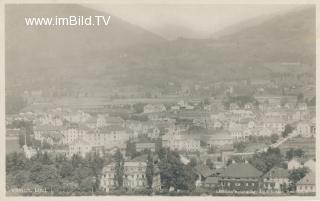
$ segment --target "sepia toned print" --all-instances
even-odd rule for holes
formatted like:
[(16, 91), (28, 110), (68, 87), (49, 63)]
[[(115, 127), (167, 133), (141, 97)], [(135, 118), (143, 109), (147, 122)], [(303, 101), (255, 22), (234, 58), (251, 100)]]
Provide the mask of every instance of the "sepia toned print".
[(82, 4), (5, 4), (5, 54), (6, 196), (110, 196), (114, 195), (157, 196), (316, 196), (316, 10), (314, 5), (292, 5), (154, 4)]

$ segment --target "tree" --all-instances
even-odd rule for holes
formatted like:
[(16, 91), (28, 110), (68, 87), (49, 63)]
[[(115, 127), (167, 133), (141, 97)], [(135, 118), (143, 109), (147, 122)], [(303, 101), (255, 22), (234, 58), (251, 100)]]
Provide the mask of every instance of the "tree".
[(289, 161), (290, 160), (295, 157), (299, 157), (300, 158), (304, 156), (304, 151), (301, 149), (296, 149), (293, 148), (289, 149), (286, 153), (286, 157)]
[(138, 114), (143, 112), (144, 110), (144, 106), (147, 104), (141, 103), (137, 103), (132, 106), (136, 114), (137, 112)]
[(296, 191), (296, 186), (297, 182), (303, 178), (308, 173), (308, 169), (305, 167), (301, 168), (300, 168), (292, 170), (289, 173), (289, 177), (288, 175), (289, 182), (290, 182), (288, 187), (289, 191)]
[(160, 161), (159, 164), (160, 174), (161, 178), (161, 182), (165, 189), (170, 189), (168, 188), (172, 187), (176, 190), (180, 189), (183, 190), (193, 190), (195, 187), (195, 182), (197, 178), (197, 175), (192, 171), (192, 167), (188, 166), (190, 165), (185, 165), (180, 161), (180, 157), (178, 152), (167, 149), (161, 148), (158, 153)]
[(62, 178), (68, 177), (72, 175), (73, 171), (73, 167), (71, 163), (66, 161), (67, 162), (63, 162), (59, 170), (59, 173)]
[(282, 137), (284, 137), (284, 138), (288, 136), (288, 134), (293, 133), (291, 132), (295, 129), (289, 124), (285, 125), (285, 128), (283, 132), (282, 133)]
[(15, 181), (15, 185), (18, 187), (22, 187), (28, 180), (28, 172), (24, 171), (20, 171), (17, 175), (16, 173)]
[(267, 148), (269, 149), (265, 152), (259, 153), (255, 153), (253, 157), (251, 158), (250, 163), (254, 166), (259, 170), (265, 173), (265, 172), (269, 171), (272, 167), (276, 166), (280, 166), (282, 161), (283, 156), (282, 155), (279, 148)]
[(214, 169), (214, 164), (211, 159), (207, 159), (206, 162), (206, 166), (210, 168), (210, 169)]
[(120, 188), (123, 186), (124, 167), (124, 159), (122, 154), (119, 149), (118, 149), (114, 155), (113, 158), (115, 162), (115, 167), (116, 171), (115, 178), (114, 178), (117, 184), (117, 187)]
[(234, 148), (235, 148), (237, 152), (244, 152), (244, 151), (246, 148), (245, 144), (242, 142), (236, 142), (238, 143), (234, 143)]
[(154, 172), (154, 168), (153, 157), (150, 151), (149, 150), (147, 162), (146, 173), (147, 182), (149, 189), (152, 189), (153, 182)]
[(193, 167), (197, 166), (197, 159), (194, 157), (192, 157), (188, 165), (191, 167)]
[(137, 156), (138, 154), (136, 150), (136, 146), (134, 142), (132, 142), (128, 141), (126, 145), (126, 153), (125, 151), (126, 156), (129, 156), (133, 158)]
[(29, 178), (32, 183), (38, 184), (46, 188), (55, 188), (60, 185), (59, 177), (58, 172), (55, 166), (56, 165), (49, 165), (35, 164), (30, 171), (30, 176)]
[(302, 149), (298, 148), (300, 149), (295, 149), (294, 152), (294, 156), (295, 156), (300, 158), (304, 156), (305, 153)]
[(271, 143), (274, 143), (272, 144), (276, 143), (279, 139), (279, 135), (275, 134), (272, 134), (271, 137)]
[(52, 162), (47, 152), (44, 152), (44, 154), (42, 156), (41, 162), (44, 164), (48, 165), (52, 164)]

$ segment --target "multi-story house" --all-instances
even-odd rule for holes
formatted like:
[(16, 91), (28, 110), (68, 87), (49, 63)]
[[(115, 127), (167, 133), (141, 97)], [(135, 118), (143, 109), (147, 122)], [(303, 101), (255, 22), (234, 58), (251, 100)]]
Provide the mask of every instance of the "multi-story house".
[(68, 113), (70, 114), (64, 115), (64, 119), (70, 122), (75, 123), (83, 123), (87, 121), (91, 116), (88, 114), (84, 112), (79, 110), (79, 111)]
[(200, 140), (198, 136), (191, 135), (185, 134), (172, 134), (168, 133), (162, 136), (162, 146), (170, 148), (172, 150), (181, 150), (190, 152), (199, 151), (201, 147), (200, 146)]
[[(123, 166), (124, 170), (123, 179), (123, 187), (129, 190), (133, 190), (144, 189), (148, 188), (147, 177), (146, 173), (147, 165), (147, 160), (145, 156), (141, 156), (134, 159), (130, 160), (124, 162)], [(118, 183), (115, 176), (116, 172), (116, 164), (113, 162), (104, 167), (102, 171), (102, 176), (100, 181), (100, 187), (107, 192), (111, 191), (117, 187)], [(154, 174), (153, 178), (152, 187), (155, 191), (159, 191), (161, 188), (161, 183), (159, 170), (156, 164), (154, 164)]]
[(145, 141), (147, 142), (137, 142), (136, 145), (136, 151), (139, 152), (146, 150), (151, 150), (149, 151), (155, 152), (156, 146), (154, 142), (149, 142)]
[(34, 136), (35, 140), (41, 141), (41, 142), (45, 141), (52, 145), (55, 144), (61, 144), (63, 143), (62, 136), (63, 127), (59, 126), (45, 125), (36, 125), (38, 126), (34, 126), (33, 131), (34, 129)]
[(279, 134), (284, 131), (286, 123), (287, 123), (283, 118), (269, 117), (265, 118), (263, 118), (262, 121), (262, 126), (265, 128), (269, 128), (267, 129), (273, 130), (277, 132), (277, 134)]
[(315, 174), (314, 172), (311, 172), (309, 173), (299, 181), (297, 182), (296, 187), (296, 192), (299, 193), (303, 194), (304, 193), (314, 193), (316, 192), (315, 179), (316, 179)]
[(63, 137), (64, 135), (63, 142), (65, 144), (70, 144), (74, 141), (83, 137), (91, 130), (90, 128), (82, 124), (77, 124), (73, 125), (70, 125), (63, 129), (62, 131)]
[(84, 157), (89, 153), (92, 151), (92, 147), (93, 147), (91, 143), (83, 139), (78, 139), (74, 141), (69, 145), (69, 147), (68, 156), (71, 157), (74, 155), (78, 155)]
[(91, 130), (85, 137), (86, 140), (90, 142), (93, 146), (102, 146), (106, 149), (109, 149), (117, 147), (122, 149), (125, 148), (126, 144), (130, 137), (132, 132), (131, 130), (117, 125), (111, 125), (113, 126), (108, 126), (100, 128), (94, 129), (96, 130)]
[(289, 170), (283, 168), (275, 167), (274, 167), (265, 174), (263, 176), (263, 184), (261, 188), (261, 192), (264, 193), (281, 193), (286, 191), (289, 184), (289, 180), (288, 178), (289, 174)]
[(311, 131), (311, 126), (309, 122), (306, 121), (302, 121), (298, 123), (296, 127), (297, 134), (301, 136), (302, 137), (309, 137), (313, 136), (312, 132)]
[(258, 193), (260, 189), (261, 179), (261, 177), (263, 173), (255, 168), (250, 164), (246, 162), (247, 163), (233, 163), (226, 167), (220, 175), (219, 184), (219, 192), (226, 193)]
[(203, 141), (206, 142), (208, 147), (220, 147), (228, 145), (232, 145), (233, 143), (233, 139), (229, 131), (222, 130), (210, 135), (203, 135)]

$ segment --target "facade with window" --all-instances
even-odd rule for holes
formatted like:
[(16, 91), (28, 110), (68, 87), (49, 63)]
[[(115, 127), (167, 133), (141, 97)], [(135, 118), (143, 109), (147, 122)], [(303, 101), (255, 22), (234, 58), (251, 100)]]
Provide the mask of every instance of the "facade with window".
[(263, 176), (263, 183), (261, 188), (261, 192), (264, 193), (280, 193), (285, 192), (289, 184), (289, 178), (288, 180), (289, 172), (287, 169), (276, 167), (273, 168)]
[(296, 189), (297, 193), (303, 194), (304, 193), (314, 193), (316, 192), (315, 179), (315, 174), (312, 172), (311, 172), (308, 174), (303, 178), (301, 180), (297, 182), (296, 187), (297, 187)]
[(219, 192), (224, 193), (245, 193), (243, 194), (252, 193), (258, 193), (261, 182), (261, 178), (262, 172), (261, 172), (248, 163), (232, 163), (221, 173), (219, 181)]
[[(143, 159), (139, 158), (124, 162), (123, 183), (123, 187), (128, 190), (132, 190), (147, 189), (148, 187), (146, 172), (147, 166), (147, 161)], [(100, 186), (101, 188), (107, 192), (108, 192), (114, 189), (118, 186), (118, 184), (115, 178), (116, 172), (117, 171), (115, 167), (116, 165), (115, 163), (111, 163), (103, 168), (101, 181)], [(161, 188), (160, 175), (157, 167), (155, 164), (154, 174), (152, 188), (156, 191), (160, 190)]]

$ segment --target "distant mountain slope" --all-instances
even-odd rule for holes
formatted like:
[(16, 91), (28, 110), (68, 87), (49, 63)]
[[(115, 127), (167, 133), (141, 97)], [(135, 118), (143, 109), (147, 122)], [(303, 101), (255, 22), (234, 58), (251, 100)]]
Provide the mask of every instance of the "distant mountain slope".
[[(300, 64), (289, 68), (288, 72), (306, 72), (315, 76), (315, 8), (313, 7), (297, 10), (265, 20), (259, 24), (241, 29), (236, 29), (232, 32), (217, 38), (201, 39), (180, 39), (173, 41), (166, 41), (155, 35), (113, 17), (110, 26), (102, 29), (98, 27), (92, 29), (80, 27), (57, 29), (26, 27), (18, 19), (32, 13), (33, 8), (27, 9), (13, 6), (7, 8), (6, 25), (21, 23), (16, 26), (6, 26), (6, 72), (9, 77), (17, 74), (17, 70), (21, 70), (21, 73), (31, 72), (29, 80), (33, 80), (40, 74), (46, 84), (49, 78), (54, 77), (64, 76), (66, 80), (72, 82), (76, 79), (88, 79), (101, 80), (105, 82), (115, 81), (119, 84), (128, 85), (156, 86), (167, 81), (186, 80), (223, 80), (253, 78), (270, 78), (274, 72), (268, 67), (270, 63), (278, 68), (281, 63), (296, 63)], [(95, 11), (79, 6), (69, 5), (61, 6), (55, 8), (45, 6), (37, 12), (52, 15), (66, 14), (71, 15), (96, 15)], [(7, 12), (14, 8), (16, 12)], [(60, 84), (56, 80), (53, 84)]]
[(135, 45), (164, 42), (165, 40), (160, 37), (134, 25), (128, 23), (112, 15), (108, 26), (49, 26), (26, 26), (24, 17), (48, 17), (85, 16), (95, 16), (99, 15), (108, 16), (108, 14), (78, 5), (64, 4), (19, 4), (13, 5), (8, 4), (5, 9), (6, 17), (5, 16), (6, 27), (5, 31), (6, 51), (6, 67), (7, 73), (14, 73), (18, 71), (28, 71), (32, 70), (36, 71), (45, 70), (52, 67), (57, 73), (59, 69), (70, 68), (78, 68), (87, 65), (99, 66), (103, 63), (99, 59), (102, 53), (105, 54), (118, 48), (124, 48)]
[(162, 80), (192, 79), (201, 80), (257, 78), (270, 78), (274, 72), (268, 68), (269, 64), (275, 65), (280, 68), (282, 63), (298, 63), (298, 65), (293, 65), (295, 69), (288, 70), (288, 73), (294, 72), (306, 72), (311, 74), (315, 74), (315, 9), (309, 7), (277, 16), (256, 25), (242, 29), (238, 29), (233, 33), (213, 39), (198, 40), (194, 39), (181, 39), (166, 43), (155, 45), (151, 44), (125, 50), (126, 59), (121, 60), (114, 56), (114, 64), (125, 69), (129, 66), (127, 76), (120, 82), (130, 82), (130, 79), (133, 83), (150, 82), (159, 82)]

